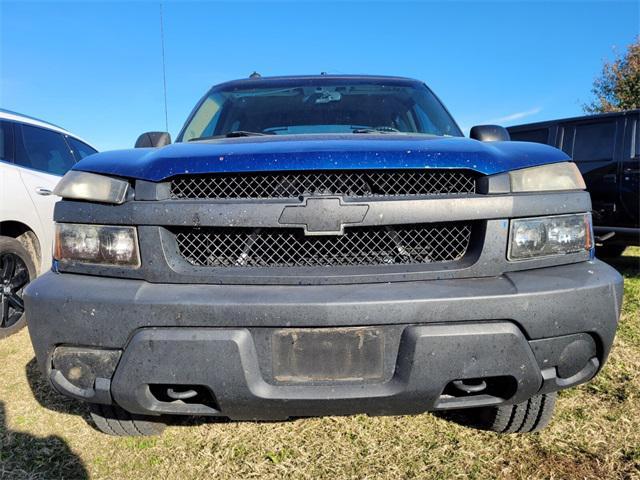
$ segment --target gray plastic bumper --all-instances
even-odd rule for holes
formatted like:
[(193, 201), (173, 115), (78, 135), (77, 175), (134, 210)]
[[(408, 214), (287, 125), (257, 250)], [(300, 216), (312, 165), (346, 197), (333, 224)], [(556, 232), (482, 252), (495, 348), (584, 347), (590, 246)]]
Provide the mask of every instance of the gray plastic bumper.
[[(41, 368), (59, 391), (80, 399), (105, 403), (114, 401), (131, 412), (220, 415), (236, 419), (279, 419), (295, 416), (355, 413), (394, 414), (522, 401), (539, 392), (562, 389), (589, 380), (606, 360), (616, 329), (622, 295), (622, 278), (610, 267), (598, 261), (507, 274), (492, 278), (329, 286), (170, 285), (69, 274), (46, 274), (31, 284), (25, 295), (31, 336)], [(334, 381), (318, 378), (306, 382), (284, 381), (276, 375), (274, 336), (294, 329), (325, 328), (329, 332), (347, 327), (375, 327), (381, 357), (377, 376)], [(54, 348), (60, 344), (123, 352), (111, 378), (98, 377), (92, 388), (82, 390), (65, 383), (53, 363)], [(193, 387), (205, 389), (212, 399), (203, 403), (171, 402), (153, 393), (154, 388)], [(489, 388), (474, 395), (458, 395), (450, 390), (453, 381), (486, 379)], [(311, 362), (308, 355), (299, 362)]]

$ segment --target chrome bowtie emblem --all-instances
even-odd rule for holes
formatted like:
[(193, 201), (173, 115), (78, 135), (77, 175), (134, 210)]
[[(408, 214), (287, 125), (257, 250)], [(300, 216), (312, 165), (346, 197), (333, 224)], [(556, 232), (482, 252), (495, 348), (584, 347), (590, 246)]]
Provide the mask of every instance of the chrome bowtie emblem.
[(303, 205), (289, 206), (284, 208), (278, 220), (280, 224), (291, 226), (300, 226), (304, 228), (305, 235), (343, 235), (345, 225), (361, 223), (364, 219), (368, 210), (368, 205), (359, 204), (343, 203), (341, 198), (337, 197), (317, 198), (306, 198)]

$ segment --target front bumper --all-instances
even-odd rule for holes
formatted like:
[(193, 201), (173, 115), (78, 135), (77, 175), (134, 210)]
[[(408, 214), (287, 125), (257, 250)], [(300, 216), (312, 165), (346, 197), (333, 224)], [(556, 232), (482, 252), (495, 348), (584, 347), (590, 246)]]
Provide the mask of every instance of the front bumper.
[[(371, 414), (399, 414), (523, 401), (538, 393), (558, 390), (589, 380), (605, 362), (613, 341), (622, 299), (622, 277), (608, 265), (595, 261), (510, 273), (490, 278), (437, 280), (375, 284), (282, 286), (192, 285), (154, 284), (143, 281), (48, 273), (31, 284), (25, 294), (29, 329), (40, 367), (58, 390), (75, 398), (102, 403), (114, 402), (133, 413), (222, 415), (235, 419), (283, 419), (287, 417), (365, 412)], [(319, 378), (299, 383), (280, 379), (274, 373), (274, 335), (284, 331), (373, 326), (382, 338), (379, 377), (335, 381)], [(77, 388), (53, 367), (53, 352), (58, 345), (80, 346), (89, 349), (112, 349), (122, 353), (113, 374), (98, 376), (92, 388)], [(196, 403), (169, 400), (154, 393), (154, 389), (194, 386), (208, 391), (211, 401)], [(486, 379), (490, 388), (470, 395), (452, 393), (451, 382), (467, 379)]]

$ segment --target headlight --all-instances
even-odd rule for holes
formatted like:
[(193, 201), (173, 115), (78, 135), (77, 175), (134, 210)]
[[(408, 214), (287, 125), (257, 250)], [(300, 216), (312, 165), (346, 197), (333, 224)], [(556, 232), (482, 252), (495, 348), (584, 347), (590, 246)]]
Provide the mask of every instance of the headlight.
[(136, 227), (129, 227), (75, 224), (56, 224), (56, 229), (54, 249), (54, 259), (62, 264), (77, 263), (82, 263), (117, 266), (125, 266), (135, 268), (140, 267), (140, 262)]
[(509, 172), (511, 188), (511, 192), (551, 191), (556, 190), (584, 190), (586, 186), (579, 170), (575, 164), (570, 162), (565, 162), (518, 170)]
[(121, 204), (125, 202), (129, 188), (129, 183), (123, 180), (113, 178), (101, 175), (91, 173), (71, 170), (60, 181), (54, 190), (54, 194), (64, 198), (115, 204)]
[(579, 252), (591, 249), (593, 245), (591, 217), (590, 213), (519, 219), (511, 220), (510, 237), (508, 255), (508, 260), (519, 260), (552, 255), (560, 255)]
[(585, 190), (586, 186), (579, 170), (575, 164), (571, 162), (558, 163), (516, 170), (501, 174), (485, 177), (488, 180), (487, 193), (531, 192), (544, 191), (575, 190)]

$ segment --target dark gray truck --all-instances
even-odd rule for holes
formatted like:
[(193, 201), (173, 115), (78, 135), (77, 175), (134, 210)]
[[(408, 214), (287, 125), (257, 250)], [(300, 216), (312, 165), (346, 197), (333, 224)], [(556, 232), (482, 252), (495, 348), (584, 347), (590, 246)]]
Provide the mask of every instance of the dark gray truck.
[(640, 246), (640, 110), (627, 111), (560, 119), (508, 127), (512, 140), (544, 143), (559, 148), (569, 155), (581, 171), (592, 200), (593, 210), (594, 231), (598, 245), (597, 254), (601, 257), (616, 257), (621, 255), (627, 246)]
[(455, 419), (467, 425), (505, 433), (537, 431), (550, 420), (557, 391), (588, 381), (603, 367), (612, 344), (621, 307), (622, 279), (615, 270), (594, 258), (590, 199), (579, 171), (566, 154), (547, 145), (508, 141), (506, 130), (493, 126), (474, 127), (469, 140), (425, 84), (406, 78), (362, 76), (310, 76), (242, 79), (213, 87), (191, 113), (175, 144), (166, 146), (168, 135), (146, 134), (139, 140), (149, 148), (99, 153), (80, 161), (59, 183), (53, 269), (30, 285), (25, 294), (29, 330), (41, 370), (56, 391), (88, 403), (98, 429), (117, 436), (159, 433), (170, 415), (224, 416), (236, 420), (282, 420), (294, 417), (354, 414), (390, 415), (456, 411)]

